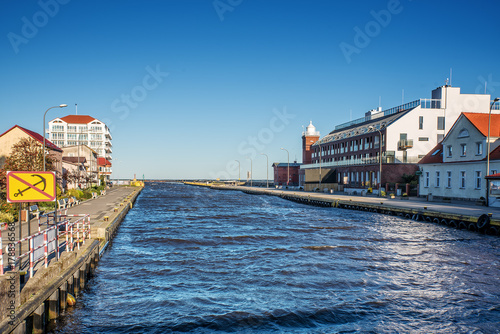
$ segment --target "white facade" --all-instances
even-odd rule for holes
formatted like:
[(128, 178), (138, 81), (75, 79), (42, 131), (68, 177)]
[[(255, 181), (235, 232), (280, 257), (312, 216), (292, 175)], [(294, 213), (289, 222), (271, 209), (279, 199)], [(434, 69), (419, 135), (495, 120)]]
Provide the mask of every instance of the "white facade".
[[(378, 152), (367, 155), (366, 150), (373, 147), (378, 148), (378, 130), (382, 131), (383, 155), (388, 159), (383, 162), (410, 163), (417, 163), (422, 158), (444, 138), (462, 112), (487, 113), (490, 107), (490, 95), (476, 94), (461, 94), (459, 87), (441, 86), (432, 91), (432, 98), (416, 100), (384, 111), (378, 110), (367, 112), (365, 117), (336, 126), (334, 131), (319, 140), (313, 145), (312, 164), (305, 165), (300, 168), (319, 168), (319, 156), (321, 151), (321, 162), (323, 167), (333, 167), (351, 165), (360, 165), (373, 163), (373, 159), (378, 160)], [(353, 140), (348, 143), (348, 148), (335, 148), (334, 143), (343, 142), (348, 138)], [(371, 133), (376, 134), (372, 142), (368, 142), (363, 138)], [(499, 104), (493, 106), (493, 113), (499, 113)], [(344, 154), (349, 150), (349, 156)], [(362, 145), (356, 145), (359, 141)]]
[[(468, 200), (486, 199), (487, 187), (485, 177), (487, 173), (487, 136), (478, 129), (478, 125), (471, 122), (463, 113), (458, 119), (440, 145), (434, 148), (422, 161), (419, 165), (422, 173), (419, 184), (419, 192), (422, 197), (430, 194), (434, 196)], [(495, 174), (500, 171), (500, 161), (493, 152), (500, 144), (499, 138), (491, 135), (490, 144), (490, 169), (488, 175)], [(488, 114), (483, 114), (482, 124), (483, 128), (488, 118)], [(497, 128), (496, 133), (498, 133), (498, 127), (496, 123), (493, 128)]]
[(112, 137), (109, 129), (106, 124), (90, 116), (84, 115), (70, 115), (65, 117), (55, 119), (49, 122), (49, 126), (47, 132), (51, 141), (62, 148), (70, 146), (86, 145), (96, 152), (99, 157), (103, 157), (110, 161), (112, 160)]

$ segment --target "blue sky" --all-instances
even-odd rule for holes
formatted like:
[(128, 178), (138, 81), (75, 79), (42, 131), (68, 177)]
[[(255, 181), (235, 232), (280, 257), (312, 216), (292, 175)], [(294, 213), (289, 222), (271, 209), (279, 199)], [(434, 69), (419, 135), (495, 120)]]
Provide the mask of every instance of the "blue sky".
[(252, 158), (254, 179), (266, 178), (266, 158), (261, 153), (269, 155), (269, 163), (288, 160), (284, 148), (290, 152), (290, 160), (301, 160), (301, 132), (311, 119), (323, 137), (337, 124), (364, 116), (365, 112), (380, 105), (384, 109), (396, 106), (404, 102), (430, 97), (431, 90), (445, 83), (452, 68), (452, 85), (461, 87), (463, 93), (484, 93), (485, 80), (488, 94), (500, 95), (500, 19), (500, 3), (495, 1), (448, 1), (406, 0), (394, 1), (272, 0), (204, 0), (118, 1), (45, 0), (37, 1), (3, 0), (0, 4), (0, 62), (1, 66), (0, 133), (17, 124), (41, 133), (43, 126), (43, 113), (50, 106), (66, 103), (69, 108), (49, 110), (47, 120), (74, 113), (77, 102), (79, 114), (89, 114), (109, 124), (113, 137), (113, 168), (115, 175), (121, 178), (144, 174), (146, 178), (238, 178), (238, 165), (233, 160), (240, 160), (242, 179), (251, 166), (248, 156)]

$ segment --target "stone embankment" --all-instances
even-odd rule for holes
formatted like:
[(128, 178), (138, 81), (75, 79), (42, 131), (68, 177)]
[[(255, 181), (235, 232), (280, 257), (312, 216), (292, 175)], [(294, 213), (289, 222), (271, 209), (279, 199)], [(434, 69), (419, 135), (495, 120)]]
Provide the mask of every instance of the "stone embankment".
[(90, 214), (91, 220), (91, 235), (92, 239), (88, 239), (72, 252), (63, 252), (59, 260), (52, 259), (48, 267), (38, 266), (35, 275), (24, 284), (21, 283), (21, 277), (19, 271), (9, 271), (0, 277), (0, 333), (43, 333), (49, 321), (58, 318), (60, 313), (68, 307), (68, 294), (77, 297), (85, 287), (95, 269), (100, 257), (112, 239), (120, 223), (132, 206), (143, 187), (117, 187), (108, 191), (106, 195), (84, 202), (77, 206), (68, 209), (68, 215)]
[(493, 208), (475, 205), (474, 203), (460, 202), (455, 203), (429, 202), (421, 198), (414, 198), (402, 197), (393, 199), (389, 198), (372, 196), (355, 196), (351, 195), (285, 190), (281, 189), (237, 186), (219, 185), (203, 183), (185, 183), (193, 185), (207, 187), (220, 190), (236, 190), (251, 194), (277, 196), (289, 200), (310, 205), (365, 211), (382, 214), (398, 216), (408, 219), (430, 222), (449, 226), (454, 228), (463, 229), (494, 235), (500, 235), (500, 208)]

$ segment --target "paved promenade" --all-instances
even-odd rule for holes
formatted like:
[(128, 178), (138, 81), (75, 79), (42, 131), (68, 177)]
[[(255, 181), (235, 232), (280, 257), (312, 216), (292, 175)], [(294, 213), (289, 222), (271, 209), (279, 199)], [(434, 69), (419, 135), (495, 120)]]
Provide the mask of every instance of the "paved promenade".
[[(117, 214), (121, 211), (122, 207), (121, 205), (127, 197), (137, 189), (137, 187), (114, 187), (107, 190), (106, 195), (100, 196), (95, 199), (90, 199), (82, 202), (78, 205), (72, 207), (67, 210), (67, 215), (86, 214), (90, 214), (91, 227), (93, 228), (102, 224), (105, 216), (109, 216), (109, 221), (112, 221)], [(8, 231), (2, 229), (2, 239), (4, 267), (7, 267), (7, 255), (5, 249), (8, 242)], [(31, 219), (30, 224), (31, 235), (39, 231), (38, 219)], [(22, 239), (23, 238), (28, 236), (28, 222), (23, 222), (21, 226)], [(16, 221), (15, 236), (18, 241), (19, 238), (19, 226)], [(25, 241), (22, 246), (22, 252), (24, 253), (28, 251), (28, 245)], [(48, 227), (45, 224), (41, 226), (42, 231)], [(26, 266), (27, 257), (22, 260), (25, 263), (24, 268)], [(43, 218), (39, 221), (44, 222), (47, 220)], [(113, 212), (116, 207), (118, 212)], [(18, 254), (18, 250), (16, 248), (16, 255)], [(74, 220), (78, 218), (70, 218)]]
[(324, 199), (330, 201), (334, 200), (351, 201), (372, 204), (381, 204), (385, 207), (394, 207), (420, 210), (424, 210), (461, 215), (478, 217), (484, 214), (491, 213), (494, 220), (500, 220), (500, 208), (488, 207), (477, 205), (473, 202), (461, 201), (454, 201), (451, 203), (447, 203), (435, 201), (427, 201), (422, 198), (415, 198), (405, 199), (397, 198), (393, 199), (373, 196), (364, 196), (346, 195), (342, 193), (322, 193), (314, 192), (296, 191), (281, 189), (253, 187), (239, 186), (218, 186), (213, 188), (221, 189), (236, 190), (254, 192), (276, 196), (279, 196), (283, 194), (299, 196), (310, 196), (311, 199)]

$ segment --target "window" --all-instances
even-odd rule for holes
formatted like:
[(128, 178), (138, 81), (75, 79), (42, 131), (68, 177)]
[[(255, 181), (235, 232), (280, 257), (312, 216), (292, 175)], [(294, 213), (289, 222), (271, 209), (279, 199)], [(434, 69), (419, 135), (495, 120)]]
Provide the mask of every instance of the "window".
[(447, 147), (447, 157), (452, 157), (452, 147), (453, 146), (449, 145)]
[(451, 171), (447, 171), (447, 186), (445, 187), (450, 188), (451, 188), (452, 177), (452, 173)]
[(423, 116), (419, 116), (419, 130), (422, 130), (423, 128)]
[(482, 156), (483, 146), (482, 142), (476, 142), (476, 155)]
[(465, 171), (460, 171), (460, 187), (461, 189), (465, 189), (466, 173)]
[(481, 171), (475, 171), (476, 180), (475, 184), (475, 188), (477, 189), (481, 189)]
[(429, 185), (430, 179), (429, 181), (430, 174), (429, 172), (425, 172), (425, 187), (429, 187)]
[(464, 138), (469, 137), (469, 133), (467, 129), (462, 129), (459, 133), (458, 138)]
[(462, 157), (466, 156), (466, 145), (467, 144), (464, 143), (460, 144), (461, 150), (461, 155)]
[(497, 174), (498, 173), (497, 170), (493, 170), (492, 168), (490, 175)]
[(444, 130), (445, 128), (445, 117), (437, 117), (437, 130)]
[(440, 187), (440, 171), (436, 171), (436, 180), (435, 185), (436, 187)]
[(436, 151), (432, 153), (432, 156), (438, 155), (440, 153), (440, 149), (437, 149)]
[(429, 138), (427, 137), (419, 137), (418, 140), (421, 141), (429, 141)]

